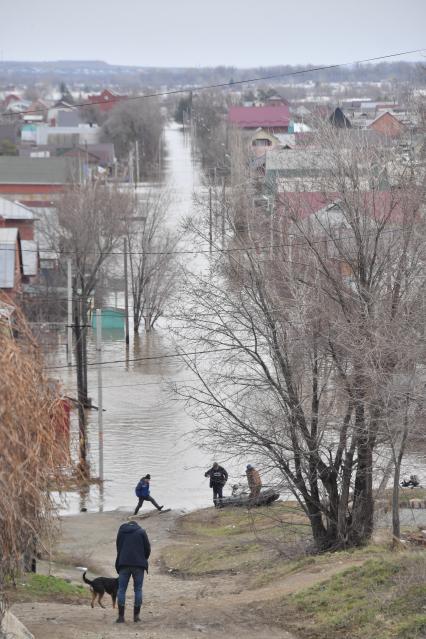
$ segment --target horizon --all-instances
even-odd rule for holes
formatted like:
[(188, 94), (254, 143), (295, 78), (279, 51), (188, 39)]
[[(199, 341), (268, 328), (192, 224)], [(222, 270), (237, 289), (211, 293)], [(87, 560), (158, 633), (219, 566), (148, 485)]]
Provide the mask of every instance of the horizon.
[[(126, 63), (118, 63), (110, 62), (106, 59), (86, 58), (30, 59), (1, 59), (0, 64), (42, 64), (81, 63), (100, 64), (115, 67), (128, 67), (148, 69), (176, 69), (181, 70), (219, 69), (219, 68), (239, 70), (248, 70), (264, 68), (276, 68), (289, 67), (298, 68), (323, 67), (327, 68), (340, 67), (345, 67), (349, 68), (356, 65), (366, 65), (403, 63), (412, 65), (424, 63), (423, 58), (406, 60), (406, 56), (398, 54), (389, 59), (389, 54), (385, 54), (370, 61), (361, 61), (356, 60), (347, 62), (338, 62), (331, 64), (320, 62), (294, 63), (276, 63), (248, 66), (243, 66), (220, 64), (192, 65), (193, 66), (179, 65), (146, 65)], [(426, 52), (426, 48), (421, 50)]]

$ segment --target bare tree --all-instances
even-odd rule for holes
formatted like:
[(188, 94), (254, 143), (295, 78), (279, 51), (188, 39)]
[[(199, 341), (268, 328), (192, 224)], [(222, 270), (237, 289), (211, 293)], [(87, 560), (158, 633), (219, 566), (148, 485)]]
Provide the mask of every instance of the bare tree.
[(131, 280), (131, 289), (133, 301), (134, 331), (138, 333), (142, 319), (145, 324), (145, 330), (150, 331), (164, 311), (174, 291), (177, 278), (179, 265), (177, 261), (176, 250), (179, 239), (179, 235), (166, 227), (165, 219), (170, 203), (170, 192), (162, 190), (148, 192), (139, 204), (138, 216), (144, 219), (141, 224), (129, 226), (128, 235), (129, 257)]
[(102, 266), (120, 244), (120, 240), (126, 232), (128, 221), (132, 216), (134, 204), (133, 198), (115, 188), (111, 188), (97, 184), (86, 183), (82, 186), (76, 186), (65, 192), (57, 204), (56, 219), (51, 221), (48, 232), (54, 245), (64, 259), (71, 256), (74, 276), (73, 287), (74, 311), (73, 316), (73, 327), (75, 338), (79, 417), (80, 466), (83, 474), (88, 474), (87, 457), (87, 438), (84, 409), (88, 404), (87, 363), (87, 331), (89, 319), (89, 299), (95, 291)]
[[(413, 369), (422, 356), (418, 338), (422, 319), (417, 299), (422, 295), (426, 278), (423, 206), (424, 194), (413, 170), (407, 170), (392, 145), (324, 127), (316, 136), (324, 157), (319, 171), (317, 165), (304, 190), (305, 171), (294, 190), (277, 195), (275, 213), (259, 211), (248, 194), (234, 204), (237, 232), (229, 243), (229, 252), (216, 260), (208, 277), (187, 275), (187, 298), (182, 308), (181, 334), (193, 350), (213, 350), (206, 363), (204, 356), (184, 357), (200, 383), (179, 391), (199, 421), (199, 441), (223, 454), (256, 457), (299, 502), (310, 520), (315, 544), (319, 550), (364, 544), (373, 530), (375, 452), (387, 443), (384, 422), (395, 408), (384, 399), (395, 374)], [(313, 181), (323, 206), (313, 207)]]
[(147, 98), (131, 102), (123, 102), (114, 108), (102, 128), (102, 136), (104, 141), (113, 142), (118, 159), (124, 161), (128, 159), (130, 151), (134, 151), (136, 141), (138, 144), (138, 148), (141, 171), (144, 175), (150, 175), (153, 169), (157, 169), (161, 152), (162, 137), (164, 122), (159, 101), (155, 98)]

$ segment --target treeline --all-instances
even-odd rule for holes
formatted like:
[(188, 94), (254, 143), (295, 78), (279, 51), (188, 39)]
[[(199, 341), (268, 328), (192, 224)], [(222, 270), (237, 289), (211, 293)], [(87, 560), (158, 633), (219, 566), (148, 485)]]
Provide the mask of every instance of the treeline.
[(361, 64), (309, 72), (309, 70), (321, 65), (320, 61), (317, 65), (286, 65), (249, 68), (245, 69), (223, 66), (199, 68), (175, 68), (123, 66), (94, 61), (61, 61), (54, 64), (50, 62), (28, 62), (2, 61), (0, 65), (0, 83), (6, 83), (40, 81), (59, 82), (65, 77), (72, 83), (85, 85), (89, 83), (92, 88), (108, 84), (130, 89), (142, 86), (158, 87), (193, 86), (203, 84), (231, 83), (267, 75), (284, 75), (307, 70), (308, 73), (291, 77), (286, 80), (289, 84), (302, 81), (327, 82), (376, 82), (393, 80), (402, 81), (425, 80), (426, 75), (423, 66), (420, 62), (382, 62), (375, 64)]

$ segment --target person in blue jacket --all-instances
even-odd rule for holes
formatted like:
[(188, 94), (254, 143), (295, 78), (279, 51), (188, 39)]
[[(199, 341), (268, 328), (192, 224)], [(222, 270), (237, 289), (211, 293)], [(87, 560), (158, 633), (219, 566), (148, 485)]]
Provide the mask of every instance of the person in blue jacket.
[(118, 614), (117, 623), (124, 623), (126, 590), (131, 576), (133, 577), (134, 587), (134, 623), (140, 622), (140, 611), (142, 604), (142, 589), (144, 577), (144, 572), (148, 570), (148, 561), (151, 551), (151, 546), (146, 531), (135, 522), (131, 521), (123, 524), (119, 528), (116, 541), (117, 555), (115, 565), (118, 575)]
[(163, 508), (163, 506), (159, 506), (157, 502), (150, 495), (150, 481), (151, 477), (150, 474), (147, 474), (139, 481), (135, 489), (135, 493), (139, 500), (134, 512), (134, 515), (136, 515), (143, 504), (144, 501), (150, 501), (160, 512)]

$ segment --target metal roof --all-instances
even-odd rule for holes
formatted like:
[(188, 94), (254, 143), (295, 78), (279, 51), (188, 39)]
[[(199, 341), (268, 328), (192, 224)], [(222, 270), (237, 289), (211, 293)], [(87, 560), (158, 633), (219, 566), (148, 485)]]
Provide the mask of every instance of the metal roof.
[(230, 108), (228, 114), (228, 119), (229, 123), (240, 128), (250, 128), (265, 127), (269, 128), (280, 127), (288, 127), (290, 120), (289, 107), (284, 105), (282, 106), (243, 107), (235, 106)]
[(21, 247), (23, 267), (23, 271), (24, 275), (29, 276), (37, 275), (38, 271), (38, 251), (36, 242), (32, 240), (21, 240)]
[(34, 216), (33, 212), (25, 206), (13, 201), (0, 197), (0, 217), (5, 219), (22, 220), (33, 220)]
[(19, 156), (0, 156), (0, 184), (67, 184), (78, 180), (80, 173), (78, 163), (74, 158), (30, 158)]
[(18, 229), (14, 228), (0, 228), (0, 288), (13, 288), (15, 279), (15, 258), (16, 244), (18, 236)]

